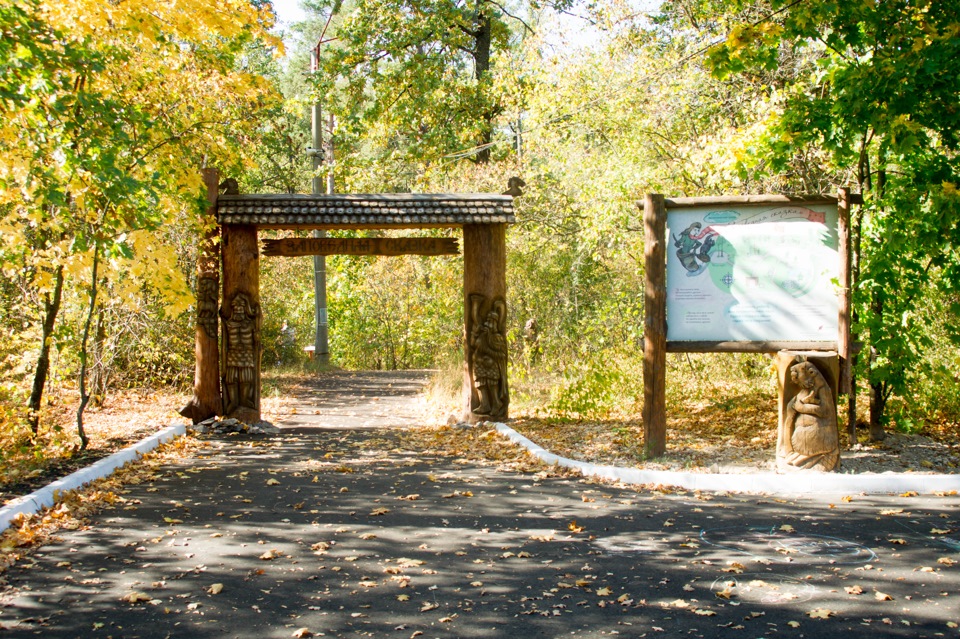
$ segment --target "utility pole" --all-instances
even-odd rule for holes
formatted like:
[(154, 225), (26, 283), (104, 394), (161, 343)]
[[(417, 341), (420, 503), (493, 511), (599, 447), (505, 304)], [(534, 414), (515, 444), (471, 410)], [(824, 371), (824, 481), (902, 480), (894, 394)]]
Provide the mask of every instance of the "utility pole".
[[(329, 362), (328, 329), (325, 260), (325, 256), (319, 255), (314, 257), (315, 317), (315, 359), (323, 365)], [(323, 179), (319, 173), (324, 159), (321, 112), (320, 101), (314, 103), (312, 110), (312, 148), (308, 151), (311, 157), (314, 175), (312, 181), (312, 192), (315, 196), (324, 193)], [(319, 48), (320, 42), (311, 53), (311, 72), (318, 73)], [(328, 175), (327, 192), (333, 193), (332, 167)], [(318, 238), (326, 237), (325, 231), (313, 230), (313, 237)]]

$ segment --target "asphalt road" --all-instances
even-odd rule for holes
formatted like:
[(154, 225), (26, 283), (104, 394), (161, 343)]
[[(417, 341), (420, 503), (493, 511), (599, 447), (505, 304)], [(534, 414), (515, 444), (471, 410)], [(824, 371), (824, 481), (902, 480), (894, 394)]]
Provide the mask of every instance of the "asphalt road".
[(854, 496), (831, 503), (825, 500), (662, 492), (509, 469), (420, 452), (403, 446), (395, 429), (308, 429), (301, 423), (278, 436), (216, 440), (196, 457), (162, 469), (123, 495), (127, 502), (100, 513), (86, 530), (69, 531), (8, 571), (0, 602), (0, 637), (259, 637), (524, 637), (960, 637), (960, 496)]

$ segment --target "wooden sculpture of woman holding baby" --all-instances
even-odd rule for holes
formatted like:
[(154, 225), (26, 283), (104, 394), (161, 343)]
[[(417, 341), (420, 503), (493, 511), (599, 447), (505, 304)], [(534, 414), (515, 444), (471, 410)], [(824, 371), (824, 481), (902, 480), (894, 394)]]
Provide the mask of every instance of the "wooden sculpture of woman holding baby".
[(778, 467), (783, 470), (805, 469), (827, 471), (837, 470), (840, 461), (837, 413), (832, 391), (821, 373), (812, 362), (802, 360), (790, 367), (791, 380), (800, 387), (799, 392), (789, 401), (778, 433), (777, 452)]

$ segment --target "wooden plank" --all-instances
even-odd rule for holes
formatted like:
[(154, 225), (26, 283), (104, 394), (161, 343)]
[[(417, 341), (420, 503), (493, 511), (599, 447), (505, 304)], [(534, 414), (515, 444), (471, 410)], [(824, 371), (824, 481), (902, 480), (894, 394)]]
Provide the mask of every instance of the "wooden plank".
[(464, 345), (465, 359), (463, 383), (464, 421), (472, 423), (483, 420), (501, 421), (508, 418), (509, 390), (507, 375), (508, 356), (506, 343), (506, 262), (505, 225), (474, 224), (464, 226)]
[(643, 377), (644, 389), (643, 421), (645, 454), (649, 457), (658, 457), (666, 452), (666, 211), (663, 195), (650, 194), (646, 196), (644, 211), (646, 284), (645, 289), (645, 323)]
[(207, 190), (208, 206), (205, 221), (209, 226), (200, 245), (197, 260), (197, 297), (195, 335), (195, 382), (193, 399), (179, 412), (195, 424), (221, 413), (222, 408), (220, 389), (218, 331), (218, 318), (220, 271), (220, 256), (219, 229), (215, 224), (216, 206), (219, 188), (219, 172), (215, 169), (203, 169), (203, 178)]
[(345, 238), (309, 237), (307, 238), (289, 238), (270, 240), (263, 240), (263, 255), (268, 256), (351, 255), (395, 256), (404, 255), (424, 255), (431, 256), (459, 254), (458, 240), (451, 238), (417, 237), (391, 238)]
[[(665, 208), (686, 208), (725, 205), (754, 205), (777, 204), (783, 205), (798, 204), (814, 205), (823, 204), (837, 204), (837, 198), (823, 195), (781, 195), (776, 194), (770, 195), (720, 196), (698, 197), (680, 197), (664, 199)], [(638, 203), (641, 209), (645, 209), (645, 203)]]
[(679, 341), (670, 341), (666, 343), (666, 352), (677, 353), (689, 352), (694, 353), (775, 353), (781, 350), (812, 351), (837, 351), (837, 341)]

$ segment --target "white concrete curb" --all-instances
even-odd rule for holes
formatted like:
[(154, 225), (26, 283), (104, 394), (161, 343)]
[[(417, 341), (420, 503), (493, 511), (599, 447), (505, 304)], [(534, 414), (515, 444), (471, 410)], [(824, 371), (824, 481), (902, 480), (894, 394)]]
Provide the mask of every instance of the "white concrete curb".
[(585, 475), (633, 484), (655, 484), (680, 487), (688, 490), (788, 494), (854, 494), (861, 493), (876, 494), (908, 492), (929, 493), (940, 491), (960, 490), (960, 475), (906, 474), (854, 475), (815, 472), (784, 475), (769, 472), (752, 474), (725, 474), (648, 470), (602, 465), (568, 459), (549, 452), (503, 423), (495, 423), (496, 430), (546, 463), (578, 470)]
[(181, 424), (168, 427), (146, 438), (135, 444), (113, 454), (25, 496), (18, 498), (0, 510), (0, 532), (6, 530), (14, 518), (20, 514), (33, 514), (46, 507), (52, 506), (55, 501), (55, 493), (74, 490), (95, 480), (108, 476), (115, 470), (130, 462), (138, 460), (142, 455), (177, 436), (185, 434), (186, 426)]

